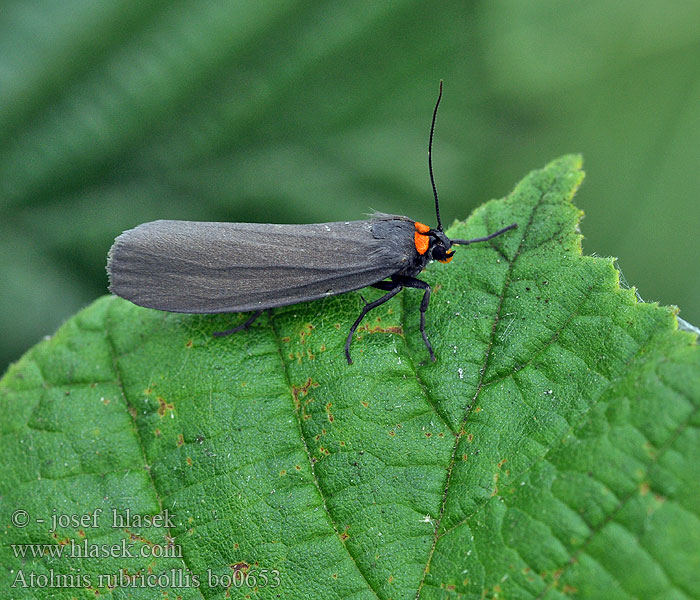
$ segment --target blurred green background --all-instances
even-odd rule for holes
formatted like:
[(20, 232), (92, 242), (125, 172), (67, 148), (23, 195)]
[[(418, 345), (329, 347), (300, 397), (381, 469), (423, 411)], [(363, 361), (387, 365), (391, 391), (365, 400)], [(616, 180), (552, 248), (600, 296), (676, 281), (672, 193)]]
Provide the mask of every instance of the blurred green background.
[(523, 175), (565, 152), (583, 152), (588, 176), (576, 202), (586, 213), (584, 252), (616, 256), (627, 280), (645, 299), (680, 305), (684, 319), (700, 324), (700, 281), (696, 245), (700, 221), (700, 2), (631, 0), (572, 2), (502, 0), (498, 2), (346, 1), (214, 1), (72, 0), (27, 2), (6, 0), (0, 9), (0, 303), (0, 369), (86, 304), (106, 292), (105, 257), (114, 237), (125, 229), (156, 218), (244, 221), (305, 222), (361, 218), (372, 209), (402, 213), (428, 223), (435, 222), (426, 162), (428, 131), (439, 78), (446, 81), (435, 141), (435, 169), (446, 223), (467, 217), (475, 205), (506, 194)]

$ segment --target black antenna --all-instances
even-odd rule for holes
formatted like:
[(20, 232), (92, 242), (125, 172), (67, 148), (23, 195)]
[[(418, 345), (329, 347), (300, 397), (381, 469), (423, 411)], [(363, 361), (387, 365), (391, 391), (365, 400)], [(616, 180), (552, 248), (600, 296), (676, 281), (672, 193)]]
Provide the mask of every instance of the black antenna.
[(435, 125), (436, 123), (436, 118), (443, 91), (443, 80), (441, 79), (439, 83), (439, 95), (434, 109), (430, 133), (428, 155), (430, 179), (435, 200), (435, 204), (437, 221), (437, 231), (443, 231), (442, 223), (440, 218), (438, 194), (435, 182), (432, 163), (432, 149)]
[(468, 245), (474, 243), (487, 241), (499, 236), (508, 231), (517, 228), (517, 223), (514, 223), (497, 231), (489, 235), (482, 237), (470, 239), (469, 240), (463, 239), (451, 239), (452, 244), (464, 245)]

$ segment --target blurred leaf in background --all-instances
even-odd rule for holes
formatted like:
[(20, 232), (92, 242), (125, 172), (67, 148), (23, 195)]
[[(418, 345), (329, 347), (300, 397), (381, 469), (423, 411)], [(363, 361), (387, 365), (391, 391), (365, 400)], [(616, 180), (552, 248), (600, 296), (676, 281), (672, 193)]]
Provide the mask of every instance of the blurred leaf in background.
[(700, 189), (700, 4), (689, 0), (672, 3), (593, 0), (584, 4), (504, 1), (493, 3), (352, 2), (75, 1), (26, 3), (8, 0), (0, 12), (0, 288), (1, 365), (5, 365), (83, 305), (106, 291), (105, 257), (114, 237), (124, 229), (155, 218), (245, 221), (305, 222), (360, 218), (372, 209), (402, 213), (431, 224), (434, 220), (426, 162), (427, 133), (439, 77), (445, 78), (445, 94), (436, 136), (435, 159), (445, 221), (466, 217), (477, 204), (507, 192), (519, 175), (565, 152), (583, 152), (589, 176), (578, 200), (587, 213), (585, 252), (618, 256), (625, 277), (645, 298), (678, 305), (685, 320), (700, 322), (700, 281), (695, 241), (700, 224), (697, 196)]

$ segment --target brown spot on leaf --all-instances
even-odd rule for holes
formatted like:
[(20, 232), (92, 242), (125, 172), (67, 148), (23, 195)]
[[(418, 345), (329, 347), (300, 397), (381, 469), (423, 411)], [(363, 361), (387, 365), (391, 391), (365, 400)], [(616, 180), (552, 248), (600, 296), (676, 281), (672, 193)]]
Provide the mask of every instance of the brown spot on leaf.
[(403, 335), (404, 332), (402, 326), (393, 326), (383, 327), (379, 326), (371, 327), (369, 325), (365, 325), (357, 329), (365, 331), (372, 334), (377, 333), (389, 333), (394, 334)]
[[(59, 539), (56, 533), (54, 531), (51, 535), (56, 541), (59, 546), (64, 546), (70, 543), (70, 539), (68, 538), (63, 538)], [(48, 549), (44, 549), (44, 552), (45, 556), (48, 552)]]
[(180, 433), (177, 438), (176, 445), (179, 447), (184, 445), (184, 437), (182, 433)]
[(294, 399), (294, 403), (297, 410), (299, 410), (300, 406), (300, 398), (307, 395), (310, 388), (313, 387), (318, 387), (319, 383), (315, 382), (309, 377), (305, 383), (301, 386), (292, 386), (292, 394)]
[(153, 542), (142, 536), (134, 533), (128, 528), (124, 528), (124, 532), (128, 535), (131, 541), (138, 541), (147, 545), (154, 546), (156, 545)]
[(161, 417), (165, 416), (166, 412), (174, 411), (174, 405), (168, 402), (160, 396), (158, 395), (157, 400), (159, 404), (158, 413)]
[(228, 566), (233, 570), (233, 580), (237, 579), (243, 581), (246, 572), (250, 569), (250, 565), (247, 563), (242, 561)]

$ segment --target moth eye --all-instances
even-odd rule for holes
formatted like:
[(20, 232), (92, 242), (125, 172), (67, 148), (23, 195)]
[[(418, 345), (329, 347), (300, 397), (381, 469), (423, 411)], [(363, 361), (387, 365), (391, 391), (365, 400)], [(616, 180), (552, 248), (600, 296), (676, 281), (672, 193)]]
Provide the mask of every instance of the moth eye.
[(445, 259), (446, 257), (446, 251), (443, 245), (436, 245), (432, 250), (432, 258), (439, 261)]

